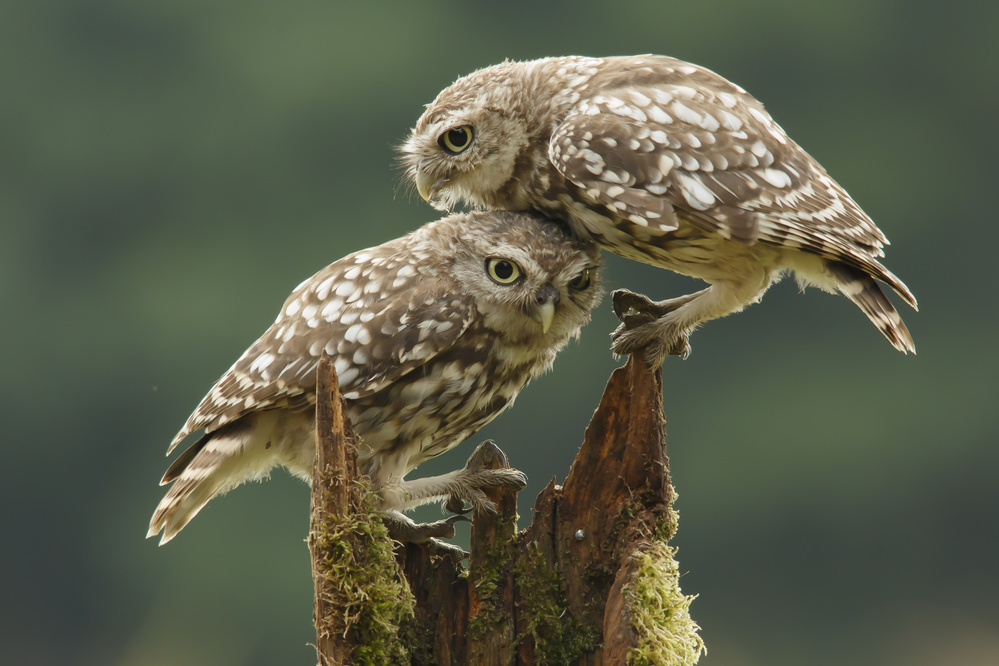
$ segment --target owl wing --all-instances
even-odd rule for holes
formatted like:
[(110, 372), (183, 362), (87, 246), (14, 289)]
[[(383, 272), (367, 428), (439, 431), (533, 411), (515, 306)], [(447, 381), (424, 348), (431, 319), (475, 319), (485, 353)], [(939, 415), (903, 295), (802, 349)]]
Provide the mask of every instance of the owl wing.
[(452, 288), (447, 280), (428, 276), (415, 266), (391, 271), (391, 264), (382, 264), (390, 273), (387, 278), (377, 278), (386, 271), (376, 271), (349, 256), (310, 278), (294, 291), (269, 329), (244, 353), (207, 394), (170, 445), (168, 454), (189, 434), (202, 428), (210, 432), (253, 411), (278, 408), (305, 410), (315, 406), (316, 367), (324, 350), (331, 355), (343, 395), (350, 400), (374, 394), (452, 346), (472, 322), (476, 312), (472, 297)]
[[(677, 214), (708, 231), (750, 246), (760, 241), (810, 252), (858, 267), (888, 282), (905, 296), (909, 291), (876, 261), (887, 241), (881, 231), (836, 182), (770, 118), (759, 102), (729, 82), (702, 67), (655, 65), (631, 69), (600, 85), (601, 93), (584, 99), (554, 132), (549, 147), (550, 162), (593, 203), (608, 208), (632, 227), (624, 230), (644, 240), (677, 229)], [(680, 74), (697, 88), (676, 80)]]

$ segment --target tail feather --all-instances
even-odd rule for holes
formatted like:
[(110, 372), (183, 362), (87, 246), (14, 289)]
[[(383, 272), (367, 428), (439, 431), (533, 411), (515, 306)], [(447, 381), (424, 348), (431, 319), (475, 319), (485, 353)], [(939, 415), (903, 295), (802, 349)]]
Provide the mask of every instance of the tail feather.
[[(916, 353), (912, 337), (902, 319), (891, 303), (871, 276), (853, 267), (841, 263), (829, 261), (828, 266), (830, 271), (836, 279), (838, 290), (860, 308), (869, 319), (897, 350), (907, 353)], [(892, 286), (907, 302), (915, 308), (915, 298), (896, 277)], [(902, 285), (903, 291), (896, 285)]]
[(916, 298), (908, 288), (901, 280), (885, 267), (878, 264), (876, 265), (880, 270), (874, 276), (882, 280), (890, 286), (909, 306), (918, 312), (918, 304)]
[(177, 535), (211, 499), (232, 489), (247, 480), (264, 477), (276, 461), (270, 456), (260, 456), (249, 448), (265, 448), (254, 446), (252, 429), (236, 427), (208, 433), (181, 455), (165, 473), (161, 484), (173, 484), (158, 505), (150, 522), (147, 539), (162, 532), (160, 545), (165, 544)]
[(206, 434), (181, 454), (170, 466), (164, 474), (160, 482), (161, 486), (169, 484), (178, 478), (189, 467), (193, 460), (197, 455), (212, 438), (214, 433)]

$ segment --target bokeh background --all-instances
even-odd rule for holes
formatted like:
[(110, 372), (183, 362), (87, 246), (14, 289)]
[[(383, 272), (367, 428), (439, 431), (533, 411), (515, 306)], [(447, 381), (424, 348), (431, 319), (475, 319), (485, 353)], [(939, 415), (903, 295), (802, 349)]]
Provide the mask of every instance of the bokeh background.
[[(0, 660), (9, 665), (314, 664), (311, 585), (306, 545), (308, 489), (282, 472), (214, 502), (166, 548), (143, 539), (165, 466), (165, 446), (213, 382), (273, 319), (289, 290), (322, 266), (352, 251), (399, 236), (438, 215), (400, 187), (393, 150), (434, 94), (459, 76), (505, 58), (661, 52), (708, 66), (745, 87), (846, 187), (892, 239), (886, 262), (918, 295), (921, 312), (901, 310), (917, 341), (918, 357), (897, 354), (849, 301), (781, 283), (759, 305), (699, 331), (689, 360), (668, 359), (663, 375), (673, 478), (680, 497), (679, 559), (709, 651), (702, 664), (713, 665), (999, 664), (999, 493), (996, 208), (999, 95), (999, 3), (838, 0), (539, 2), (320, 2), (88, 0), (84, 2), (10, 2), (0, 5), (0, 300), (2, 460), (0, 464)], [(496, 438), (531, 481), (521, 496), (522, 527), (536, 495), (552, 476), (563, 478), (614, 362), (606, 348), (614, 320), (607, 300), (583, 337), (497, 421), (474, 439)], [(666, 298), (697, 287), (679, 276), (609, 258), (605, 282)], [(470, 448), (460, 448), (417, 472), (432, 473), (461, 465)]]

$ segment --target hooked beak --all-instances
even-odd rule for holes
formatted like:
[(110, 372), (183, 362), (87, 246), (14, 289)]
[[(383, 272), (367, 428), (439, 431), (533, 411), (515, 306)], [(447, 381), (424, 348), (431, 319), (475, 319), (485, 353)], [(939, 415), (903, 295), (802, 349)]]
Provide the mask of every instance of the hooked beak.
[(535, 297), (535, 301), (531, 306), (530, 317), (541, 325), (543, 333), (547, 333), (553, 322), (555, 314), (555, 309), (560, 301), (560, 294), (558, 290), (549, 283), (545, 283), (538, 291)]
[(429, 204), (434, 196), (446, 182), (446, 178), (440, 178), (436, 179), (430, 174), (421, 170), (417, 170), (415, 180), (416, 185), (419, 195)]

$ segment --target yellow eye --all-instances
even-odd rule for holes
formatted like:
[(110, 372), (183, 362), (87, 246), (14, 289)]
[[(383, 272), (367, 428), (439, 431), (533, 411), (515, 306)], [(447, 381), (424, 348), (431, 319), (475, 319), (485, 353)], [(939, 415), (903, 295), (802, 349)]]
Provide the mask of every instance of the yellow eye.
[(463, 126), (451, 129), (445, 132), (438, 137), (438, 143), (444, 151), (450, 154), (455, 155), (464, 151), (471, 145), (474, 137), (474, 132), (471, 125), (465, 125)]
[(521, 270), (517, 264), (509, 260), (495, 257), (486, 260), (486, 270), (488, 275), (494, 282), (504, 285), (509, 285), (515, 283), (523, 277)]
[(575, 290), (584, 290), (590, 286), (591, 280), (591, 269), (587, 268), (569, 282), (569, 287)]

